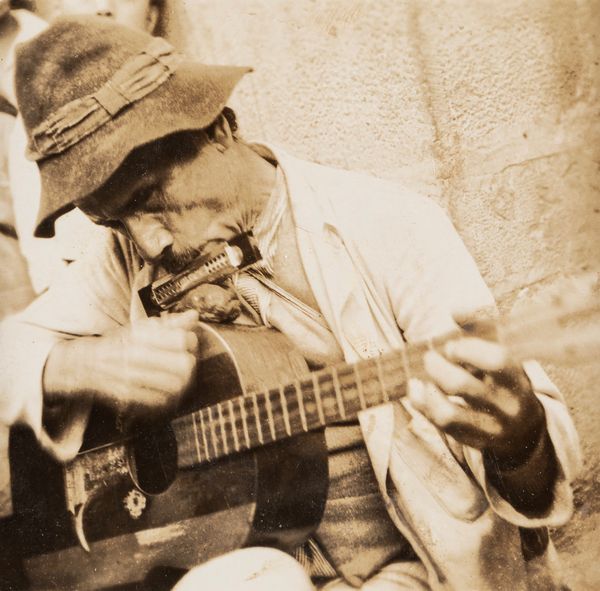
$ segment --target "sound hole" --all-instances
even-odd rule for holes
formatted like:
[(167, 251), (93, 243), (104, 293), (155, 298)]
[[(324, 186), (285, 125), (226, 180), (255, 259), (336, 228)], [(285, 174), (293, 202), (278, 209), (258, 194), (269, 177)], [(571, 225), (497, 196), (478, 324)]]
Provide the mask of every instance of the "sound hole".
[(130, 449), (130, 468), (132, 476), (137, 486), (144, 492), (151, 494), (159, 494), (165, 491), (175, 479), (177, 471), (177, 446), (174, 434), (170, 426), (166, 426), (161, 429), (141, 432), (135, 439)]

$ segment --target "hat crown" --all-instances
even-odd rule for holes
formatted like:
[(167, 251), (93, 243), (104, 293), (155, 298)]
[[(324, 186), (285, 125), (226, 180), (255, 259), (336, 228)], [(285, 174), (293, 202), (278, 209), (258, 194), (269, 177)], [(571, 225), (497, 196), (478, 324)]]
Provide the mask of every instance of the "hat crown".
[(119, 25), (106, 18), (91, 16), (57, 18), (53, 25), (25, 44), (18, 48), (16, 54), (15, 84), (18, 105), (28, 133), (58, 109), (71, 101), (92, 93), (99, 89), (128, 58), (142, 51), (152, 38), (149, 34)]
[(76, 202), (96, 191), (108, 180), (132, 151), (141, 146), (176, 132), (203, 129), (212, 123), (222, 110), (239, 80), (251, 68), (205, 65), (185, 59), (165, 41), (118, 24), (108, 18), (84, 16), (59, 18), (43, 32), (17, 50), (15, 83), (18, 103), (29, 139), (28, 155), (37, 161), (40, 170), (42, 193), (35, 236), (52, 237), (54, 220), (74, 206)]

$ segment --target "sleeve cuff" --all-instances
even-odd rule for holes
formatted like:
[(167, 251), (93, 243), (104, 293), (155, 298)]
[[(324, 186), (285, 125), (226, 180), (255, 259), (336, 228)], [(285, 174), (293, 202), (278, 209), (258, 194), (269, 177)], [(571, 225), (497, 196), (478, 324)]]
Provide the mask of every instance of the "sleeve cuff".
[[(30, 330), (24, 330), (24, 324), (13, 317), (4, 320), (0, 328), (0, 374), (4, 380), (0, 392), (0, 420), (9, 425), (18, 423), (30, 426), (43, 448), (60, 461), (65, 461), (74, 457), (81, 445), (87, 420), (91, 407), (91, 401), (75, 400), (68, 410), (64, 426), (56, 436), (50, 437), (42, 425), (43, 407), (43, 392), (42, 383), (44, 367), (50, 351), (57, 341), (55, 337), (41, 333), (32, 326)], [(18, 330), (13, 330), (13, 323), (18, 326)]]
[(571, 424), (564, 404), (547, 396), (538, 394), (539, 399), (544, 407), (546, 417), (547, 437), (542, 437), (524, 464), (510, 470), (510, 474), (513, 479), (518, 479), (519, 472), (525, 473), (541, 454), (546, 453), (548, 444), (554, 448), (557, 464), (557, 475), (552, 493), (553, 500), (549, 508), (544, 514), (536, 516), (527, 515), (514, 508), (499, 492), (493, 485), (486, 470), (483, 453), (473, 448), (464, 447), (465, 458), (475, 477), (482, 487), (492, 509), (503, 519), (520, 527), (529, 528), (547, 526), (553, 527), (562, 525), (568, 521), (573, 512), (573, 499), (571, 487), (572, 476), (577, 469), (578, 457), (578, 445), (573, 443), (567, 426)]

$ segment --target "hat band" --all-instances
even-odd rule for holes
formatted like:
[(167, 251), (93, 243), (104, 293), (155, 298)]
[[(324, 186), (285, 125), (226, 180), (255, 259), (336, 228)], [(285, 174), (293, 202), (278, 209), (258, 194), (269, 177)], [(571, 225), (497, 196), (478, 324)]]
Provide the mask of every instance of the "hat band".
[(28, 159), (36, 161), (61, 153), (95, 131), (113, 118), (128, 105), (146, 96), (164, 83), (173, 73), (184, 57), (162, 38), (154, 38), (142, 52), (128, 59), (122, 67), (97, 91), (84, 97), (71, 101), (56, 111), (32, 131), (26, 154)]

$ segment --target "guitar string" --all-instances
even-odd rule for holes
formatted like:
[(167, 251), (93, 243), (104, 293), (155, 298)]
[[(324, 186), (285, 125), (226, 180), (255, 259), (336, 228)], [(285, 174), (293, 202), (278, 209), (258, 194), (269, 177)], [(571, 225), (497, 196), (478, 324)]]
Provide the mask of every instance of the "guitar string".
[[(342, 409), (349, 403), (358, 402), (358, 409), (352, 409), (352, 414), (363, 408), (361, 397), (365, 392), (365, 385), (374, 380), (380, 383), (379, 395), (383, 396), (383, 400), (366, 397), (367, 406), (374, 406), (386, 402), (387, 390), (386, 383), (391, 373), (399, 373), (403, 376), (399, 382), (396, 376), (392, 384), (392, 389), (396, 389), (400, 386), (405, 386), (413, 376), (413, 368), (421, 366), (420, 362), (424, 351), (442, 345), (458, 335), (454, 334), (398, 350), (373, 359), (361, 360), (354, 364), (341, 364), (314, 372), (308, 379), (298, 380), (299, 388), (294, 387), (297, 396), (304, 398), (307, 394), (314, 396), (316, 404), (316, 413), (306, 411), (310, 406), (304, 403), (304, 418), (309, 429), (313, 429), (328, 422), (327, 419), (343, 419)], [(289, 434), (286, 426), (282, 429), (277, 428), (277, 418), (285, 420), (284, 416), (279, 414), (279, 410), (285, 411), (282, 406), (271, 405), (271, 418), (268, 425), (275, 442)], [(519, 336), (518, 341), (508, 346), (509, 350), (525, 350), (529, 347), (539, 346), (541, 338), (533, 331), (527, 331)], [(341, 396), (341, 386), (338, 380), (343, 371), (353, 371), (358, 379), (349, 388), (347, 383), (344, 389), (350, 396)], [(331, 398), (336, 397), (337, 416), (327, 418), (322, 398)], [(248, 429), (248, 438), (244, 437), (246, 444), (258, 440), (254, 447), (263, 443), (257, 431), (261, 421), (257, 420), (257, 430)], [(299, 402), (289, 413), (289, 422), (297, 418), (305, 431)], [(231, 422), (238, 432), (244, 421), (235, 416)], [(323, 389), (323, 385), (329, 385), (329, 389)], [(309, 379), (312, 383), (312, 387), (308, 384)], [(394, 399), (399, 395), (394, 392)], [(216, 453), (218, 458), (223, 454)], [(270, 396), (266, 396), (270, 403)], [(378, 370), (384, 366), (383, 371)]]
[[(344, 390), (350, 395), (343, 397), (343, 405), (350, 403), (358, 403), (357, 407), (351, 409), (352, 415), (363, 409), (363, 400), (367, 408), (384, 403), (390, 397), (383, 393), (384, 380), (392, 373), (397, 375), (401, 369), (404, 376), (399, 380), (397, 376), (391, 385), (393, 390), (406, 385), (406, 368), (410, 366), (409, 356), (405, 352), (399, 360), (397, 353), (369, 360), (362, 360), (355, 364), (344, 364), (341, 368), (347, 372), (360, 372), (359, 366), (363, 365), (363, 374), (359, 373), (360, 380), (355, 380), (350, 384), (344, 383)], [(264, 396), (268, 415), (268, 428), (274, 442), (292, 434), (300, 433), (300, 429), (296, 432), (288, 431), (284, 416), (285, 410), (283, 406), (274, 404), (270, 394), (273, 390), (253, 394)], [(341, 392), (339, 377), (347, 377), (349, 373), (344, 374), (339, 371), (335, 371), (338, 377), (337, 388), (333, 374), (327, 372), (327, 368), (320, 371), (322, 378), (330, 379), (329, 388), (325, 390), (320, 386), (328, 382), (321, 382), (318, 389), (320, 395), (318, 399), (316, 395), (314, 373), (312, 378), (313, 386), (308, 392), (315, 394), (316, 401), (322, 397), (330, 398), (335, 397), (337, 410), (330, 422), (336, 419), (344, 419), (347, 414), (342, 415), (340, 411), (340, 404), (337, 399)], [(230, 420), (232, 431), (243, 432), (246, 443), (246, 448), (255, 447), (262, 444), (258, 426), (263, 422), (258, 418), (256, 430), (252, 429), (248, 423), (241, 416), (234, 412)], [(206, 407), (211, 434), (214, 453), (212, 459), (207, 452), (207, 461), (228, 455), (227, 441), (218, 441), (219, 436), (214, 424), (217, 419), (213, 419), (210, 407)], [(321, 416), (317, 407), (317, 414), (306, 412), (307, 406), (305, 402), (304, 407), (306, 422), (309, 430), (317, 427), (322, 424)], [(289, 421), (298, 417), (299, 424), (304, 425), (299, 404), (291, 408), (288, 402)], [(377, 382), (381, 386), (373, 393), (371, 388), (365, 388), (370, 382)], [(294, 387), (297, 394), (301, 391), (304, 398), (306, 392), (302, 385), (302, 381), (298, 380), (300, 388)], [(219, 422), (222, 411), (219, 403), (212, 407), (216, 408)], [(277, 418), (284, 424), (282, 429), (278, 428)], [(182, 456), (186, 456), (185, 451), (189, 446), (183, 445)], [(393, 398), (399, 398), (398, 393), (394, 392)], [(223, 431), (223, 439), (227, 438), (226, 431)], [(248, 443), (252, 444), (253, 440), (257, 440), (255, 444), (248, 447)], [(244, 397), (240, 397), (240, 404), (243, 404)], [(308, 380), (304, 380), (304, 384), (308, 387)], [(373, 360), (376, 368), (382, 368), (374, 371)], [(249, 433), (247, 439), (244, 429)], [(322, 409), (323, 419), (325, 419), (325, 414)], [(182, 428), (185, 432), (187, 424)], [(222, 402), (229, 404), (229, 400)], [(187, 418), (183, 416), (180, 421)]]

